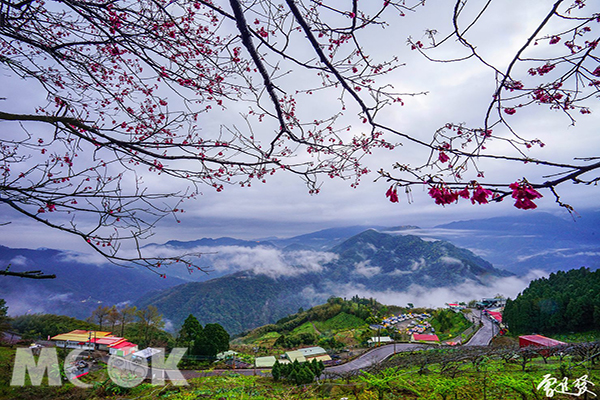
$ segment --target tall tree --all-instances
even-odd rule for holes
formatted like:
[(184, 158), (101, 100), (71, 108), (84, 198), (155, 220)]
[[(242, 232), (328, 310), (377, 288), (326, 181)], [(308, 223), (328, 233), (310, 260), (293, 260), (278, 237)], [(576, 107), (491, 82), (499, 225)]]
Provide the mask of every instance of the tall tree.
[(229, 344), (230, 336), (220, 324), (206, 324), (200, 335), (194, 343), (193, 354), (201, 355), (211, 357), (215, 357), (218, 353), (229, 350)]
[(195, 342), (202, 333), (203, 329), (201, 325), (195, 317), (191, 313), (183, 323), (176, 340), (177, 345), (189, 348), (193, 348)]
[(106, 319), (108, 316), (110, 312), (110, 307), (106, 306), (99, 305), (92, 313), (91, 320), (91, 322), (95, 322), (99, 325), (99, 329), (103, 331), (103, 323)]
[(127, 306), (121, 310), (121, 332), (120, 334), (122, 338), (125, 334), (125, 330), (128, 324), (134, 321), (136, 317), (137, 311), (138, 311), (136, 306)]
[(112, 333), (115, 329), (115, 325), (121, 320), (121, 314), (114, 304), (109, 310), (107, 315), (106, 318), (108, 324), (110, 324), (111, 330)]
[(165, 324), (163, 320), (162, 314), (159, 313), (157, 307), (150, 305), (146, 308), (137, 310), (136, 316), (137, 316), (139, 325), (143, 335), (143, 340), (144, 344), (148, 345), (153, 337), (156, 330), (162, 328)]
[[(1, 2), (0, 59), (8, 94), (0, 112), (0, 203), (38, 222), (80, 237), (97, 251), (116, 262), (133, 262), (153, 268), (179, 260), (192, 269), (189, 257), (150, 257), (141, 251), (132, 256), (119, 251), (121, 241), (129, 239), (136, 244), (150, 234), (158, 221), (168, 215), (178, 221), (183, 204), (207, 186), (221, 192), (226, 184), (250, 185), (265, 182), (270, 175), (283, 170), (304, 180), (312, 194), (320, 190), (319, 176), (348, 179), (354, 187), (369, 170), (361, 160), (378, 148), (395, 149), (401, 162), (379, 171), (390, 200), (398, 203), (398, 190), (424, 186), (437, 204), (447, 205), (465, 198), (478, 205), (512, 196), (518, 209), (532, 209), (545, 188), (561, 206), (570, 207), (558, 196), (557, 187), (567, 182), (590, 185), (598, 181), (599, 158), (592, 153), (570, 162), (548, 152), (546, 157), (529, 155), (529, 148), (543, 146), (543, 131), (538, 138), (517, 123), (519, 115), (537, 121), (539, 111), (562, 112), (568, 126), (595, 109), (600, 88), (595, 9), (584, 0), (550, 2), (534, 25), (526, 8), (540, 5), (521, 1), (518, 14), (499, 1), (480, 2), (456, 0), (449, 32), (428, 29), (425, 41), (409, 39), (409, 47), (433, 61), (456, 62), (475, 60), (488, 69), (493, 86), (484, 115), (467, 123), (449, 121), (434, 132), (422, 132), (398, 125), (395, 116), (404, 99), (421, 92), (397, 90), (392, 84), (401, 80), (402, 61), (386, 47), (387, 58), (380, 56), (372, 45), (377, 34), (387, 39), (389, 32), (378, 28), (403, 26), (416, 10), (427, 13), (424, 0), (368, 2), (285, 0), (280, 3), (264, 0), (195, 1), (177, 2), (168, 0), (42, 1), (7, 0)], [(489, 60), (484, 50), (487, 39), (476, 28), (503, 13), (534, 27), (520, 41), (512, 56)], [(486, 182), (480, 163), (486, 161), (501, 166), (510, 162), (521, 166), (517, 174), (504, 181)], [(437, 49), (455, 42), (461, 47), (448, 50), (455, 58), (437, 59)], [(172, 190), (152, 190), (152, 180), (170, 178)], [(421, 159), (409, 164), (403, 156), (420, 152)], [(396, 146), (397, 140), (411, 146)]]

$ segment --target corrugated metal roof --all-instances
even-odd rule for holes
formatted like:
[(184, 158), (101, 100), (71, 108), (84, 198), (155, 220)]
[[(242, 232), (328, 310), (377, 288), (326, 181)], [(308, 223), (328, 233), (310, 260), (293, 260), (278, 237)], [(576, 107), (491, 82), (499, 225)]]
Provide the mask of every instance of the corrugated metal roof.
[[(138, 357), (144, 358), (148, 358), (156, 354), (161, 352), (162, 350), (154, 348), (149, 347), (147, 348), (139, 351), (132, 354), (133, 356)], [(114, 348), (118, 348), (116, 345)]]
[(305, 362), (306, 360), (305, 356), (299, 351), (297, 350), (293, 351), (286, 352), (286, 357), (291, 361)]
[(319, 355), (326, 354), (326, 351), (321, 347), (310, 347), (308, 348), (303, 348), (296, 350), (298, 351), (304, 355), (305, 357), (309, 357)]
[(99, 344), (106, 345), (113, 345), (121, 342), (126, 341), (126, 339), (121, 337), (107, 336), (108, 337), (95, 338), (97, 339), (92, 338), (92, 342)]
[(127, 348), (137, 347), (137, 345), (126, 341), (117, 343), (108, 346), (114, 349), (118, 349)]
[(67, 341), (88, 342), (90, 338), (95, 339), (105, 337), (110, 335), (112, 332), (97, 331), (75, 330), (68, 333), (60, 334), (55, 336), (50, 339), (52, 340)]
[(273, 356), (268, 356), (264, 357), (259, 357), (255, 358), (255, 366), (260, 368), (261, 367), (267, 368), (271, 367), (275, 364), (276, 360), (277, 359)]
[(331, 359), (331, 357), (329, 355), (325, 354), (326, 355), (321, 355), (313, 357), (311, 357), (306, 361), (318, 360), (316, 361), (321, 361), (325, 362), (326, 361), (330, 361)]
[(393, 340), (388, 336), (384, 337), (372, 337), (366, 342), (371, 343), (386, 343), (393, 342)]

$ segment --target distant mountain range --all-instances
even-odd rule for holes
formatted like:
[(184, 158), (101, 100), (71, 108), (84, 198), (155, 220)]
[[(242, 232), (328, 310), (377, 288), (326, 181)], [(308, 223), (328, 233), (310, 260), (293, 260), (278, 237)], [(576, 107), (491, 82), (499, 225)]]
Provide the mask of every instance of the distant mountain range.
[(55, 274), (57, 279), (35, 280), (11, 276), (0, 276), (0, 297), (5, 299), (9, 307), (9, 314), (16, 315), (31, 313), (47, 313), (62, 314), (84, 319), (90, 316), (93, 309), (97, 308), (99, 304), (110, 305), (135, 301), (149, 290), (158, 290), (183, 283), (180, 279), (172, 277), (161, 279), (155, 274), (145, 269), (127, 268), (116, 266), (111, 264), (101, 265), (83, 263), (75, 254), (51, 249), (16, 249), (0, 246), (0, 267), (4, 269), (9, 265), (11, 271), (41, 270), (47, 274)]
[(574, 215), (574, 218), (564, 219), (545, 213), (526, 213), (517, 217), (506, 217), (456, 222), (438, 226), (432, 229), (413, 233), (423, 237), (449, 240), (457, 246), (466, 247), (492, 263), (495, 267), (508, 270), (522, 276), (533, 270), (542, 270), (546, 272), (575, 269), (584, 266), (594, 270), (600, 268), (600, 212), (582, 212), (581, 216)]
[[(496, 269), (488, 262), (470, 252), (443, 241), (427, 242), (416, 236), (386, 234), (370, 229), (348, 239), (331, 249), (322, 259), (328, 261), (312, 265), (288, 265), (287, 269), (271, 268), (257, 268), (203, 282), (189, 283), (146, 295), (136, 303), (142, 307), (152, 304), (178, 327), (189, 314), (194, 314), (201, 324), (212, 322), (220, 323), (231, 333), (237, 333), (272, 322), (295, 311), (300, 307), (308, 307), (323, 301), (327, 297), (351, 291), (355, 288), (367, 288), (373, 291), (402, 291), (414, 284), (429, 288), (454, 286), (468, 282), (477, 285), (484, 285), (489, 279), (511, 276), (510, 272)], [(350, 296), (357, 293), (345, 293)]]
[[(298, 309), (322, 302), (333, 295), (408, 293), (416, 286), (434, 289), (485, 285), (499, 279), (513, 279), (507, 275), (525, 276), (533, 270), (549, 272), (586, 266), (593, 270), (600, 267), (600, 212), (589, 212), (574, 222), (537, 211), (518, 216), (464, 221), (423, 229), (413, 226), (355, 226), (329, 229), (289, 238), (260, 238), (252, 241), (232, 238), (202, 239), (186, 242), (174, 241), (146, 246), (145, 251), (173, 254), (190, 251), (203, 253), (197, 264), (211, 272), (207, 274), (193, 274), (170, 267), (164, 280), (148, 270), (86, 263), (81, 255), (50, 249), (13, 249), (0, 246), (0, 268), (10, 264), (12, 270), (42, 269), (46, 273), (56, 273), (57, 280), (36, 281), (13, 277), (0, 277), (0, 297), (7, 300), (10, 314), (49, 312), (85, 318), (100, 304), (133, 303), (142, 306), (155, 303), (176, 328), (192, 312), (202, 323), (221, 322), (232, 334), (271, 322)], [(443, 298), (451, 298), (455, 292), (446, 291)]]

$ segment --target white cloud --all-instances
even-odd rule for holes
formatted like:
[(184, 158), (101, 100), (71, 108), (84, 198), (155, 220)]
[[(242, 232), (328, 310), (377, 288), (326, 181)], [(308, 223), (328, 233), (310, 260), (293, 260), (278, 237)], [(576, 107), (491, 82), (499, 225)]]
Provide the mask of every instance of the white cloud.
[(354, 265), (354, 273), (365, 277), (370, 278), (381, 273), (381, 268), (377, 266), (371, 266), (369, 260), (359, 262)]
[(483, 285), (470, 281), (452, 287), (442, 288), (429, 288), (414, 284), (404, 291), (387, 290), (383, 291), (370, 290), (361, 284), (348, 283), (343, 285), (333, 284), (328, 287), (332, 294), (341, 297), (351, 297), (355, 295), (369, 298), (371, 297), (384, 304), (403, 306), (410, 302), (419, 307), (442, 307), (449, 302), (462, 301), (467, 302), (471, 300), (501, 294), (509, 298), (514, 298), (529, 285), (532, 280), (547, 276), (544, 271), (533, 270), (525, 277), (507, 277), (490, 280), (488, 285)]
[[(201, 253), (202, 265), (209, 265), (210, 270), (228, 273), (239, 271), (251, 271), (258, 274), (263, 274), (275, 278), (282, 276), (295, 276), (305, 273), (320, 272), (325, 264), (336, 259), (337, 255), (332, 253), (306, 250), (290, 251), (283, 251), (276, 248), (261, 246), (252, 247), (234, 246), (216, 246), (214, 247), (196, 247), (188, 251), (195, 253)], [(170, 256), (181, 253), (181, 250), (168, 247), (153, 247), (147, 249), (152, 255), (161, 256)]]
[(410, 269), (413, 271), (415, 271), (426, 266), (427, 264), (424, 258), (420, 258), (419, 260), (412, 260), (412, 265), (411, 263)]
[(9, 264), (16, 266), (25, 266), (28, 264), (28, 260), (25, 256), (19, 255), (18, 255), (9, 261)]
[(73, 293), (65, 293), (61, 294), (56, 294), (52, 295), (47, 298), (48, 301), (68, 301), (73, 295)]
[(549, 255), (564, 256), (563, 252), (571, 250), (567, 248), (563, 248), (561, 249), (551, 249), (533, 254), (518, 256), (517, 259), (520, 262), (522, 262), (532, 258)]

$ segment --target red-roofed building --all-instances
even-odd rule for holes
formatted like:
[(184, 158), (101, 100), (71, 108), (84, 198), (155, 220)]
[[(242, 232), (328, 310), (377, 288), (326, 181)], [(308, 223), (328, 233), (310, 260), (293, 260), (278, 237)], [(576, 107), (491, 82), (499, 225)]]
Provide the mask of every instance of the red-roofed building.
[(125, 341), (121, 341), (121, 342), (108, 346), (109, 350), (109, 354), (118, 356), (125, 357), (129, 355), (138, 351), (138, 345)]
[(519, 346), (522, 347), (534, 346), (539, 347), (551, 347), (566, 344), (565, 342), (560, 341), (542, 336), (543, 335), (526, 335), (522, 336), (519, 336)]
[(437, 335), (433, 334), (421, 334), (415, 333), (411, 335), (411, 341), (414, 342), (439, 343), (439, 339)]
[(118, 344), (126, 341), (126, 339), (121, 337), (109, 336), (107, 337), (97, 338), (91, 340), (96, 344), (97, 348), (97, 349), (107, 351), (109, 350), (109, 346), (117, 345)]
[(500, 323), (502, 323), (502, 314), (501, 312), (487, 311), (486, 313), (493, 319), (497, 322)]

